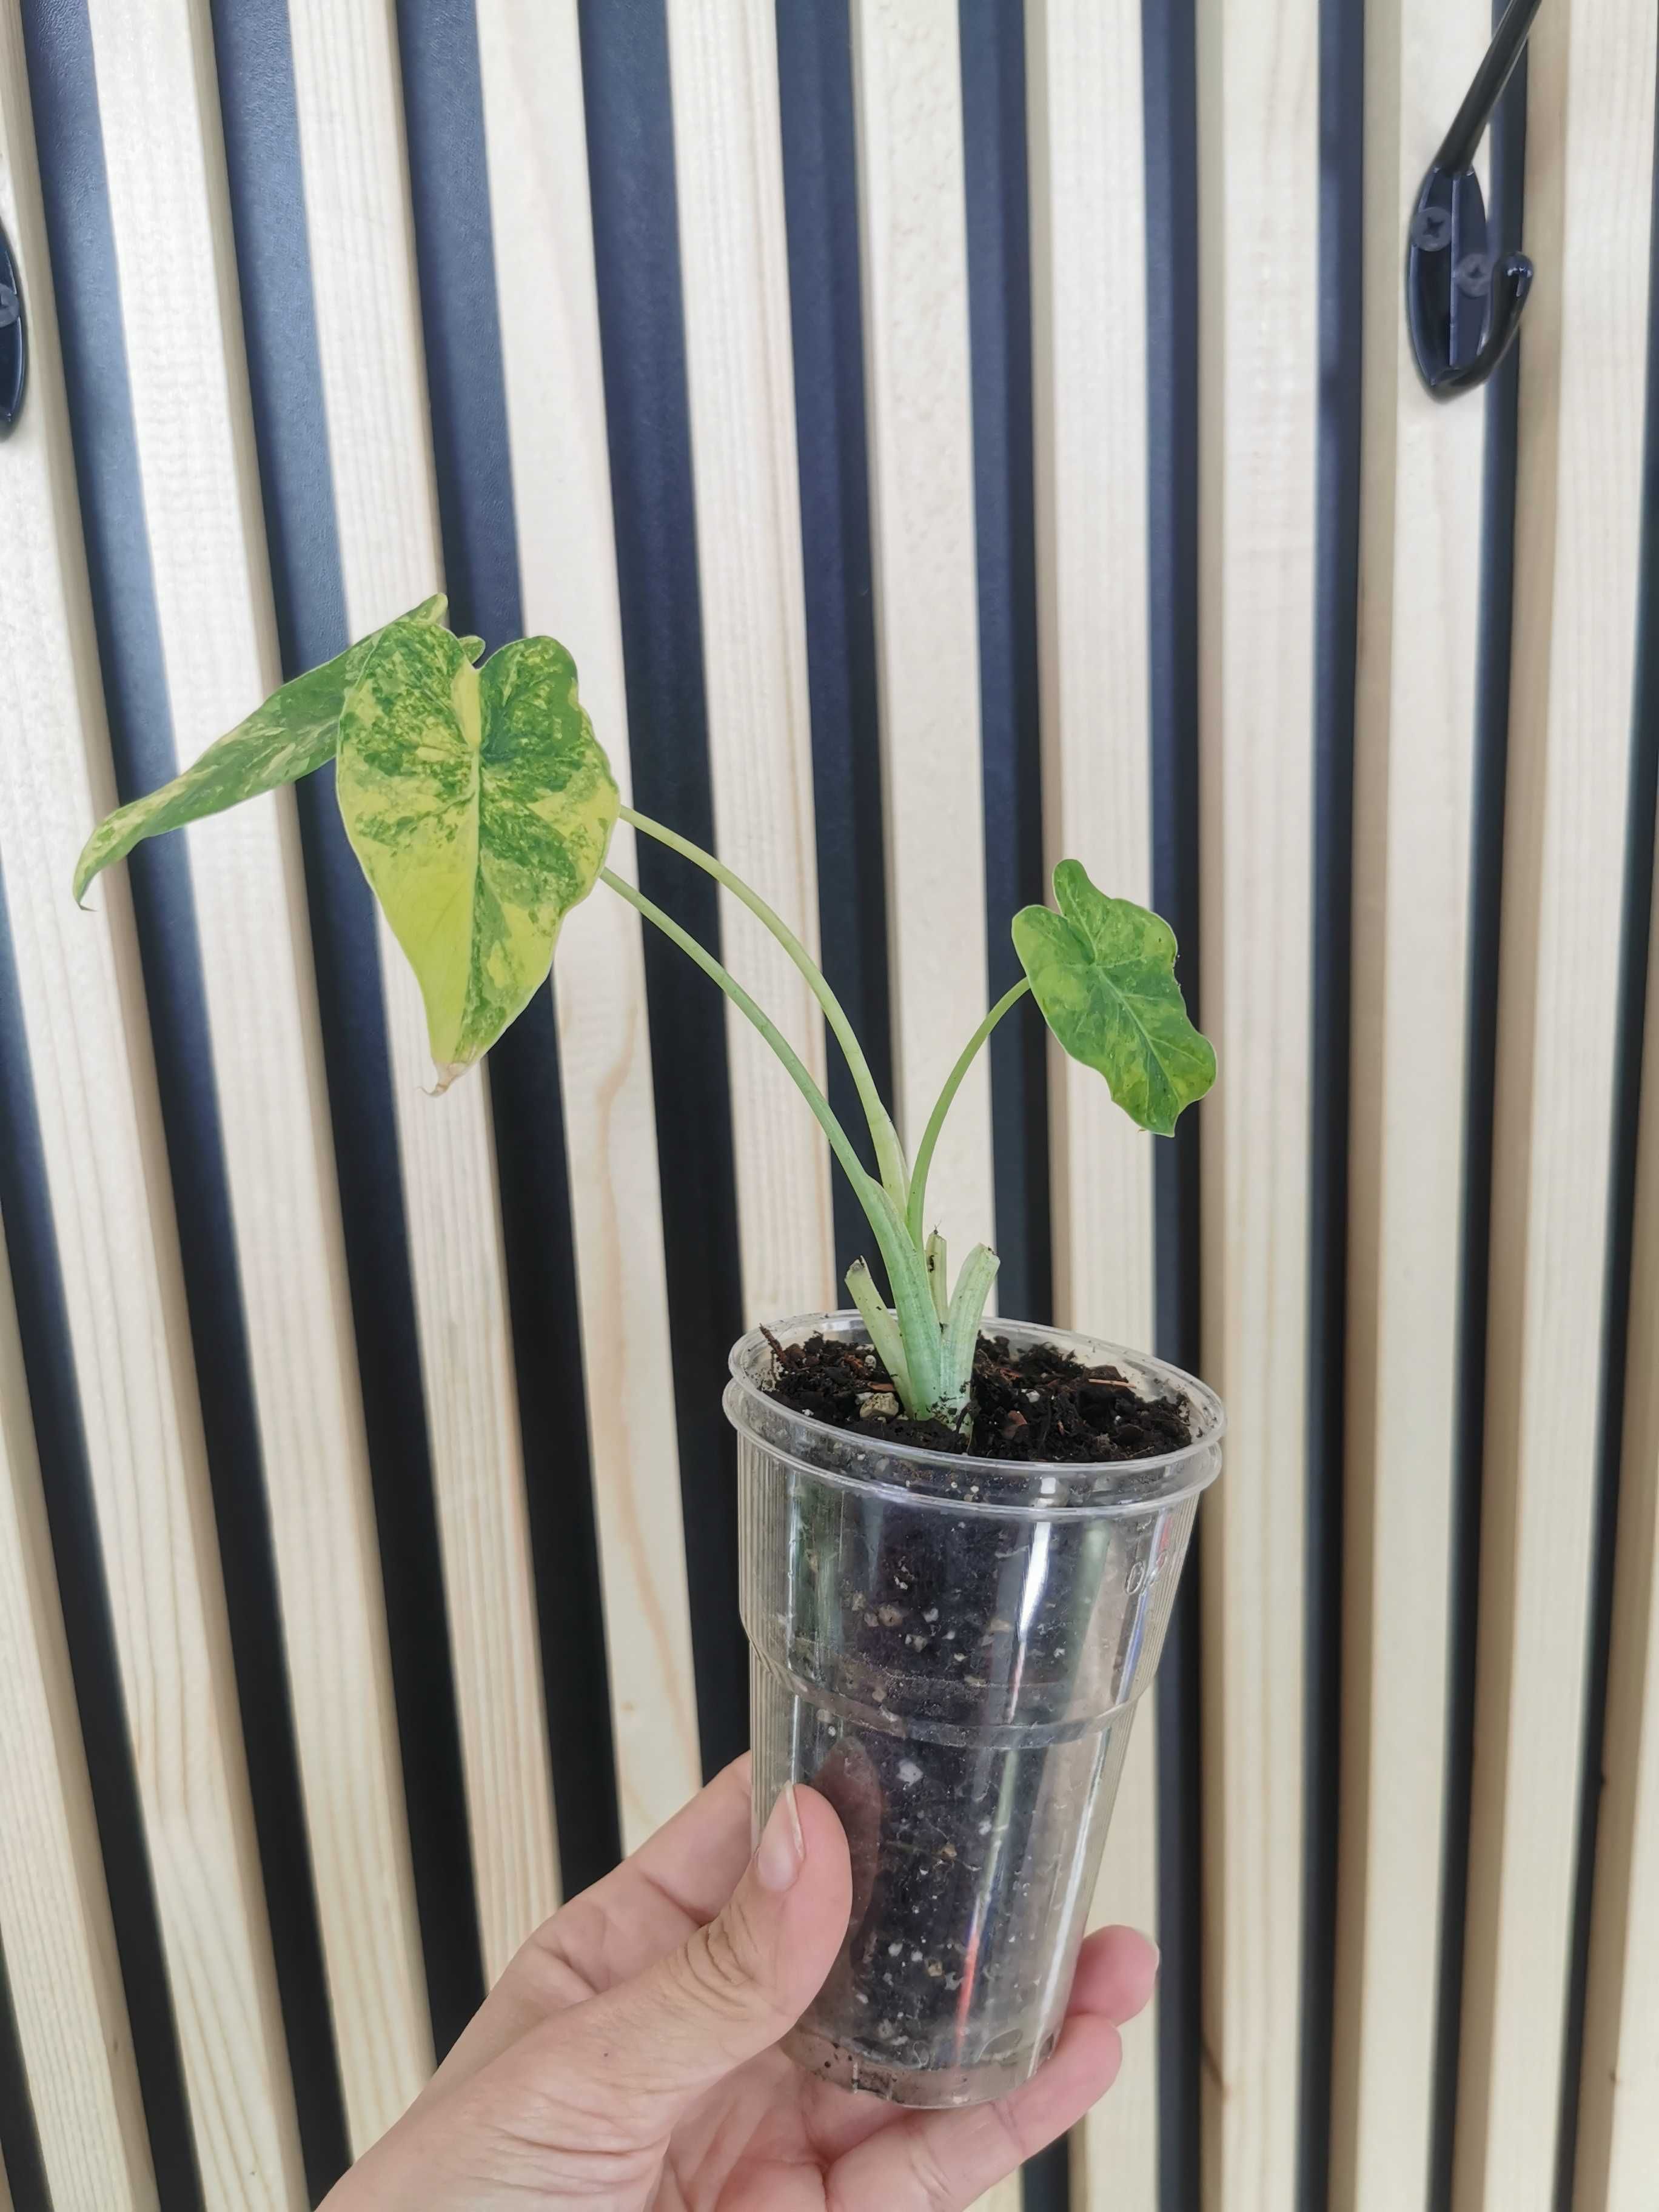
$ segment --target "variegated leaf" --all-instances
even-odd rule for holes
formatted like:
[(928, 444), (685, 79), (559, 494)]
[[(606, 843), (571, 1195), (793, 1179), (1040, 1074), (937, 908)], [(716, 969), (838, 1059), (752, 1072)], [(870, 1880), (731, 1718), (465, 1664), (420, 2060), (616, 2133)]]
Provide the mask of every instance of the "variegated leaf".
[(1043, 1016), (1068, 1054), (1104, 1074), (1115, 1100), (1141, 1127), (1169, 1135), (1182, 1109), (1209, 1091), (1217, 1073), (1214, 1050), (1190, 1023), (1174, 971), (1176, 940), (1163, 919), (1130, 901), (1109, 897), (1094, 886), (1079, 862), (1066, 859), (1055, 866), (1053, 883), (1060, 913), (1033, 905), (1015, 915), (1013, 940)]
[[(206, 749), (186, 771), (158, 789), (114, 811), (97, 826), (81, 853), (75, 872), (74, 893), (78, 902), (96, 874), (149, 837), (220, 812), (242, 800), (299, 779), (333, 757), (345, 692), (377, 640), (375, 632), (331, 660), (285, 684), (236, 727)], [(400, 619), (404, 623), (441, 624), (447, 599), (436, 594)]]
[(544, 636), (515, 641), (475, 670), (461, 641), (428, 624), (405, 621), (380, 635), (348, 694), (342, 715), (336, 790), (348, 836), (422, 990), (433, 1056), (443, 1085), (485, 1052), (547, 977), (561, 920), (596, 882), (618, 810), (617, 788), (578, 698), (574, 665), (565, 648)]

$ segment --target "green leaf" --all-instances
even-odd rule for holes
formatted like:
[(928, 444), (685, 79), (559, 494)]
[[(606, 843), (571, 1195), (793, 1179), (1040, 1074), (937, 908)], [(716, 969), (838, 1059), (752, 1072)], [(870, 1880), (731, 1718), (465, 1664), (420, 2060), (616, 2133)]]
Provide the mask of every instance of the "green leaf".
[(487, 1050), (547, 977), (560, 922), (597, 880), (620, 804), (608, 763), (578, 699), (574, 664), (562, 647), (545, 636), (517, 641), (475, 669), (465, 641), (427, 623), (404, 620), (380, 635), (348, 693), (341, 717), (337, 790), (345, 830), (421, 986), (441, 1088)]
[[(163, 787), (115, 811), (96, 827), (82, 852), (74, 873), (74, 894), (78, 902), (94, 876), (147, 838), (224, 811), (238, 802), (297, 780), (325, 763), (336, 751), (339, 717), (345, 694), (380, 634), (374, 633), (332, 660), (288, 683), (234, 729), (209, 747), (187, 770)], [(400, 619), (403, 623), (441, 623), (447, 606), (446, 598), (436, 594)]]
[(1205, 1095), (1216, 1078), (1214, 1049), (1189, 1022), (1174, 969), (1177, 947), (1173, 933), (1161, 918), (1129, 901), (1106, 896), (1091, 883), (1080, 863), (1066, 859), (1054, 871), (1054, 887), (1060, 912), (1030, 906), (1015, 915), (1013, 941), (1044, 1018), (1069, 1055), (1104, 1074), (1115, 1101), (1142, 1127), (1167, 1136), (1184, 1107)]

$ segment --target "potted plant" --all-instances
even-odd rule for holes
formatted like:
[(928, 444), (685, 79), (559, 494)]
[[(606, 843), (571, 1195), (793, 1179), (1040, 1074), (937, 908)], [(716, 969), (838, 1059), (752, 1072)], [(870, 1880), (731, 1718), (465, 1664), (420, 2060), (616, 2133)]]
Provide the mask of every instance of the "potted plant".
[[(115, 811), (94, 831), (76, 867), (75, 893), (142, 841), (335, 763), (345, 831), (421, 985), (441, 1089), (479, 1059), (546, 979), (562, 916), (601, 881), (671, 937), (765, 1036), (817, 1118), (863, 1207), (887, 1288), (861, 1259), (847, 1277), (855, 1310), (762, 1328), (734, 1347), (725, 1405), (738, 1435), (743, 1607), (751, 1648), (756, 1822), (787, 1784), (810, 1782), (835, 1802), (854, 1856), (854, 1917), (836, 1966), (788, 2047), (824, 2077), (916, 2105), (959, 2104), (1002, 2094), (1036, 2070), (1058, 2031), (1136, 1701), (1153, 1674), (1200, 1491), (1219, 1470), (1222, 1409), (1204, 1386), (1148, 1357), (1012, 1321), (981, 1329), (997, 1259), (976, 1245), (949, 1280), (945, 1243), (927, 1219), (928, 1165), (957, 1089), (994, 1026), (1029, 992), (1066, 1051), (1099, 1071), (1135, 1122), (1161, 1134), (1214, 1080), (1214, 1054), (1188, 1021), (1174, 974), (1175, 938), (1157, 915), (1100, 892), (1071, 860), (1054, 872), (1058, 909), (1026, 908), (1012, 924), (1025, 978), (990, 1009), (947, 1078), (909, 1163), (848, 1021), (813, 960), (786, 923), (714, 856), (622, 804), (563, 648), (550, 638), (520, 639), (481, 663), (481, 641), (452, 635), (436, 597), (285, 686), (169, 785)], [(713, 876), (764, 924), (806, 979), (850, 1067), (874, 1145), (871, 1175), (798, 1054), (722, 963), (605, 861), (619, 816)]]

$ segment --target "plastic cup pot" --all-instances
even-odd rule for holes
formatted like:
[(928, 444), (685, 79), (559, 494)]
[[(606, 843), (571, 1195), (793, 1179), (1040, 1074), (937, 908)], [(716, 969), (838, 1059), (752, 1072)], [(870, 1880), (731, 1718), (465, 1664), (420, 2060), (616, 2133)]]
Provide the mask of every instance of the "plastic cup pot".
[[(810, 1784), (836, 1807), (850, 1842), (854, 1895), (848, 1934), (819, 1996), (783, 2047), (817, 2076), (915, 2106), (963, 2106), (1006, 2094), (1036, 2072), (1058, 2036), (1138, 1701), (1153, 1677), (1201, 1492), (1219, 1472), (1224, 1413), (1212, 1392), (1170, 1365), (1091, 1339), (998, 1320), (1010, 1346), (1059, 1345), (1090, 1367), (1109, 1364), (1144, 1396), (1175, 1395), (1187, 1409), (1191, 1441), (1162, 1456), (1097, 1464), (1013, 1464), (897, 1445), (793, 1413), (767, 1394), (775, 1358), (763, 1332), (734, 1347), (725, 1407), (738, 1434), (741, 1604), (750, 1649), (756, 1832), (786, 1783)], [(783, 1323), (773, 1335), (796, 1343), (816, 1333), (867, 1341), (856, 1314)]]

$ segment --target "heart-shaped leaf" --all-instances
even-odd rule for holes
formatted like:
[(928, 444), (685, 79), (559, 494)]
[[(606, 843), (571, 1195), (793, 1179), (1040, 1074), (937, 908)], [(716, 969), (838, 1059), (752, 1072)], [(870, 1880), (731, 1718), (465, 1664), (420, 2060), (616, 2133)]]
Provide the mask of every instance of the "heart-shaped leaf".
[(1080, 863), (1068, 859), (1057, 865), (1052, 879), (1060, 913), (1033, 905), (1015, 915), (1013, 940), (1042, 1014), (1067, 1054), (1105, 1076), (1115, 1101), (1142, 1127), (1167, 1136), (1182, 1110), (1210, 1090), (1217, 1073), (1214, 1049), (1190, 1023), (1175, 975), (1176, 939), (1163, 919), (1130, 901), (1107, 896), (1092, 884)]
[[(381, 633), (374, 633), (329, 662), (288, 683), (236, 727), (206, 749), (189, 769), (165, 786), (116, 810), (97, 826), (81, 853), (75, 872), (73, 893), (78, 902), (96, 874), (131, 851), (142, 840), (220, 812), (240, 801), (299, 779), (335, 755), (343, 699)], [(432, 625), (441, 624), (447, 601), (437, 594), (399, 620)]]
[(574, 664), (562, 647), (545, 636), (517, 641), (475, 669), (463, 641), (428, 623), (404, 620), (380, 633), (347, 694), (341, 720), (336, 789), (347, 834), (422, 990), (432, 1052), (444, 1085), (484, 1053), (547, 977), (560, 922), (597, 881), (619, 806), (617, 787), (578, 698)]

